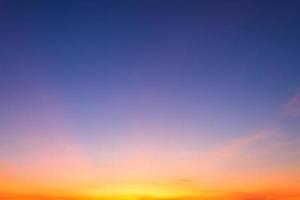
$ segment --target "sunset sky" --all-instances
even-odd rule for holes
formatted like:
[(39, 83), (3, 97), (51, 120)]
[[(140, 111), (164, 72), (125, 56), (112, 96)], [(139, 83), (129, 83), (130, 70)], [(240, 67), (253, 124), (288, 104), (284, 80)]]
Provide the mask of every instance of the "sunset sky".
[(300, 200), (300, 1), (292, 0), (135, 0), (78, 1), (74, 0), (0, 0), (0, 200), (100, 200), (104, 199), (115, 200)]

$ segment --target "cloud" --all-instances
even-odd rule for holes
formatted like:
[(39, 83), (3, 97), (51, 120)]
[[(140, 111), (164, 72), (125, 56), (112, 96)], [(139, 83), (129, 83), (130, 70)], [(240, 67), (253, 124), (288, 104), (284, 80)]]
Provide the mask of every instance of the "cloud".
[(295, 95), (290, 98), (286, 104), (283, 109), (285, 114), (286, 115), (290, 117), (296, 117), (300, 116), (300, 90), (298, 90)]
[(242, 150), (256, 143), (265, 139), (271, 134), (274, 132), (272, 131), (263, 130), (245, 136), (240, 138), (236, 139), (233, 140), (216, 151), (216, 154), (218, 158), (222, 158), (224, 159), (236, 156), (240, 154)]

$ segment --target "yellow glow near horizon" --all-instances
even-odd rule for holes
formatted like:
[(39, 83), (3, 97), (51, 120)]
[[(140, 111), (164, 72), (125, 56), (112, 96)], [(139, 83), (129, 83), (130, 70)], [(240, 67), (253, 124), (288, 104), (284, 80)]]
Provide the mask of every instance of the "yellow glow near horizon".
[(164, 186), (151, 185), (139, 184), (125, 184), (123, 185), (119, 185), (112, 187), (97, 190), (99, 189), (90, 189), (83, 191), (84, 195), (87, 195), (91, 197), (116, 197), (129, 198), (131, 199), (137, 197), (146, 197), (167, 198), (173, 198), (186, 196), (191, 194), (188, 191), (180, 190)]

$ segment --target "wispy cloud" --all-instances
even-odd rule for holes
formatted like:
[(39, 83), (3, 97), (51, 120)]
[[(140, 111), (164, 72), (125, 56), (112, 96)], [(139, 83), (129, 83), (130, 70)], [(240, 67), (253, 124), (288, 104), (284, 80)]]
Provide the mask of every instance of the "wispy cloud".
[(284, 104), (283, 110), (286, 116), (295, 117), (296, 117), (300, 116), (300, 90), (298, 90), (288, 101), (285, 105)]
[[(223, 159), (239, 156), (243, 150), (247, 149), (247, 148), (258, 144), (263, 145), (262, 152), (269, 152), (288, 146), (299, 143), (299, 141), (291, 141), (286, 135), (281, 128), (283, 121), (275, 121), (264, 128), (253, 133), (247, 134), (244, 136), (237, 138), (235, 138), (225, 144), (215, 151), (215, 154), (218, 158)], [(279, 113), (281, 118), (294, 117), (300, 116), (300, 89), (283, 105), (283, 112)]]
[(273, 133), (273, 129), (272, 131), (266, 130), (262, 130), (245, 136), (240, 138), (234, 139), (220, 148), (216, 151), (216, 155), (220, 158), (224, 159), (239, 155), (243, 149), (252, 145), (262, 140), (263, 140)]

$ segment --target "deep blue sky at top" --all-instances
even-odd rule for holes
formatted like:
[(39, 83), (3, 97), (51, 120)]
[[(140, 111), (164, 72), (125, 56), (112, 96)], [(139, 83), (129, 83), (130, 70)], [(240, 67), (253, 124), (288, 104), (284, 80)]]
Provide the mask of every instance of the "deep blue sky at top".
[(232, 1), (118, 1), (0, 1), (0, 119), (2, 128), (15, 125), (15, 118), (23, 112), (23, 117), (41, 107), (45, 106), (39, 96), (45, 96), (53, 104), (57, 103), (60, 110), (85, 134), (100, 124), (114, 127), (120, 124), (169, 124), (184, 123), (193, 126), (204, 126), (212, 132), (238, 134), (246, 130), (259, 127), (272, 120), (282, 106), (295, 92), (299, 88), (300, 78), (300, 2), (296, 0), (292, 1), (248, 1), (244, 0)]

